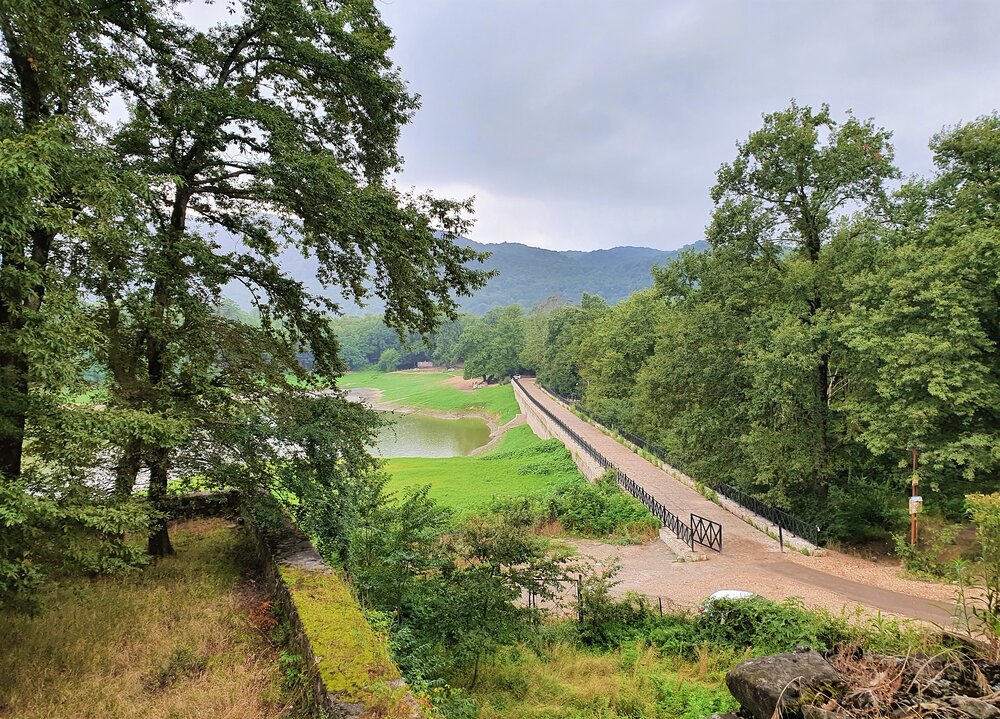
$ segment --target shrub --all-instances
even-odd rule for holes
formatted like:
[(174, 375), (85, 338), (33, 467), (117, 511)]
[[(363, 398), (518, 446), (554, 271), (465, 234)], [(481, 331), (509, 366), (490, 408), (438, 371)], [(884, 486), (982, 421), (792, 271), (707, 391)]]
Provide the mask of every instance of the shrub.
[(931, 533), (925, 532), (926, 539), (923, 547), (910, 544), (909, 537), (901, 534), (894, 536), (895, 550), (909, 573), (920, 576), (951, 579), (955, 578), (956, 562), (945, 559), (946, 552), (952, 545), (961, 527), (957, 525), (946, 525), (935, 530)]
[(645, 596), (629, 592), (622, 600), (612, 596), (611, 589), (619, 583), (613, 579), (621, 567), (618, 564), (612, 564), (601, 571), (581, 578), (580, 583), (580, 614), (579, 633), (582, 641), (590, 645), (613, 646), (634, 635), (636, 630), (645, 627), (654, 616), (649, 600)]
[(752, 654), (763, 655), (790, 651), (804, 645), (826, 652), (839, 642), (850, 638), (846, 628), (828, 616), (807, 610), (797, 599), (775, 602), (759, 597), (741, 600), (715, 600), (698, 616), (696, 623), (698, 642), (735, 648), (750, 648)]
[(905, 525), (907, 515), (905, 507), (900, 500), (899, 488), (890, 483), (863, 477), (852, 477), (845, 486), (831, 485), (827, 514), (820, 520), (824, 522), (824, 532), (828, 538), (845, 540), (856, 543), (886, 538), (892, 530)]
[[(962, 585), (958, 610), (960, 619), (964, 619), (971, 635), (974, 626), (985, 634), (992, 647), (994, 656), (1000, 656), (1000, 492), (991, 494), (969, 494), (966, 499), (966, 506), (976, 528), (980, 553), (976, 562), (970, 568), (966, 565), (960, 575)], [(969, 592), (969, 587), (975, 591)]]
[(546, 499), (545, 510), (550, 518), (557, 519), (570, 531), (588, 535), (629, 537), (655, 534), (660, 528), (659, 520), (652, 516), (644, 505), (636, 499), (622, 491), (618, 486), (613, 471), (609, 470), (594, 483), (572, 480), (556, 485)]
[(803, 644), (823, 652), (831, 649), (837, 644), (852, 638), (853, 632), (847, 623), (825, 614), (808, 610), (795, 600), (776, 602), (760, 597), (740, 600), (714, 600), (699, 615), (673, 614), (654, 619), (649, 634), (650, 642), (666, 655), (694, 659), (700, 647), (708, 646), (715, 650), (732, 650), (738, 653), (748, 650), (755, 656), (791, 651)]

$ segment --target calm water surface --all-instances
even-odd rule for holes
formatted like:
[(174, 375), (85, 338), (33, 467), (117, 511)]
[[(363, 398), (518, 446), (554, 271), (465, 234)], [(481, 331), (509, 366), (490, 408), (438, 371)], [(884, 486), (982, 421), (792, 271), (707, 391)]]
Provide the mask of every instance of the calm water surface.
[(491, 433), (485, 421), (473, 418), (455, 419), (442, 419), (416, 413), (407, 414), (387, 413), (394, 422), (380, 432), (374, 446), (376, 453), (383, 457), (446, 457), (466, 455), (489, 441)]

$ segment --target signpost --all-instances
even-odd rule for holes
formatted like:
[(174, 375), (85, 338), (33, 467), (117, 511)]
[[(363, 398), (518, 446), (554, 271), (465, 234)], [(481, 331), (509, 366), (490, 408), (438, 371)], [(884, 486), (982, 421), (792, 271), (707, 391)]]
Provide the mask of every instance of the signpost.
[(912, 452), (911, 497), (909, 501), (909, 510), (911, 521), (911, 545), (915, 546), (917, 542), (918, 532), (918, 527), (917, 516), (922, 510), (922, 506), (923, 502), (922, 498), (918, 493), (918, 488), (919, 478), (917, 472), (917, 447), (913, 446)]

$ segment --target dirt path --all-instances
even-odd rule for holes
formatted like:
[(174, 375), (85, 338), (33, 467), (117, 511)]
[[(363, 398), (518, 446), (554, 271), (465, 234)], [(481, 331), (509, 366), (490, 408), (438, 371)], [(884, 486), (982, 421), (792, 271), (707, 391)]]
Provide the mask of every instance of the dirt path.
[(581, 541), (571, 542), (583, 553), (605, 562), (617, 555), (623, 565), (620, 590), (633, 590), (689, 606), (721, 588), (747, 589), (776, 600), (798, 595), (808, 604), (839, 611), (842, 607), (855, 605), (941, 624), (950, 623), (949, 608), (955, 603), (953, 586), (912, 581), (901, 577), (899, 568), (870, 562), (831, 551), (820, 557), (807, 557), (795, 551), (780, 552), (777, 541), (733, 515), (573, 414), (529, 379), (521, 379), (522, 388), (649, 492), (661, 503), (683, 519), (693, 512), (724, 525), (724, 546), (721, 554), (706, 550), (707, 561), (681, 563), (662, 542), (633, 548)]

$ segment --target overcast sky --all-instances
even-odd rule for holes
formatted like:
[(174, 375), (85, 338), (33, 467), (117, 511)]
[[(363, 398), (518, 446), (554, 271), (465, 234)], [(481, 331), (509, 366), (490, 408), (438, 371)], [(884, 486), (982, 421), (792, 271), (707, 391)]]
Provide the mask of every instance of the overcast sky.
[(815, 106), (827, 101), (838, 119), (849, 109), (893, 131), (899, 167), (907, 174), (930, 172), (929, 137), (946, 125), (970, 120), (1000, 107), (1000, 2), (859, 0), (855, 2), (663, 0), (378, 0), (378, 6), (398, 40), (393, 56), (424, 105), (403, 133), (401, 147), (406, 163), (400, 183), (452, 196), (477, 196), (477, 222), (471, 238), (484, 242), (511, 241), (555, 249), (590, 249), (628, 244), (672, 249), (702, 238), (712, 208), (709, 193), (718, 165), (735, 157), (735, 143), (761, 124), (761, 114), (786, 107), (791, 99)]

